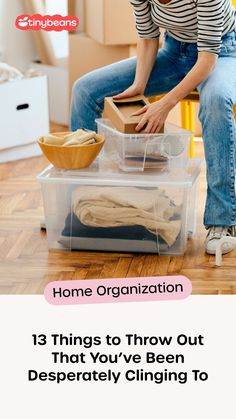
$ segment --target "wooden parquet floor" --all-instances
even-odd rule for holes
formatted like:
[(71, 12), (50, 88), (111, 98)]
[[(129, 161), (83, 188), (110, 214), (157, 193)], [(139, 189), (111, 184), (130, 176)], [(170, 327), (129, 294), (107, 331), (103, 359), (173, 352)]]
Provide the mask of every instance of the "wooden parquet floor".
[[(213, 257), (205, 255), (203, 244), (206, 232), (202, 224), (203, 211), (206, 191), (205, 176), (204, 169), (201, 176), (198, 212), (198, 223), (197, 234), (188, 243), (188, 249), (184, 256), (176, 257), (129, 254), (82, 252), (48, 252), (46, 234), (40, 231), (40, 221), (43, 217), (43, 208), (40, 187), (36, 180), (36, 175), (48, 165), (45, 157), (41, 157), (0, 165), (0, 294), (41, 294), (48, 282), (59, 280), (78, 280), (100, 278), (109, 278), (182, 274), (187, 276), (193, 283), (193, 294), (236, 294), (236, 251), (225, 256), (222, 268), (215, 268)], [(197, 142), (196, 149), (197, 156), (203, 156), (202, 144)], [(61, 127), (53, 126), (52, 132), (63, 128)]]

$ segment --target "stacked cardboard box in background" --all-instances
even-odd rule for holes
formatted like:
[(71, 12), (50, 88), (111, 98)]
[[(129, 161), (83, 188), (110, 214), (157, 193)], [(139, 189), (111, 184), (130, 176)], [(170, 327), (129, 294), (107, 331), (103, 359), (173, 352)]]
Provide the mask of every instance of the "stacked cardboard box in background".
[(70, 35), (70, 49), (69, 62), (70, 84), (70, 91), (72, 90), (73, 84), (77, 79), (91, 71), (96, 69), (110, 64), (120, 60), (128, 58), (130, 54), (130, 47), (125, 45), (113, 46), (106, 46), (102, 44), (98, 43), (84, 33), (80, 34), (76, 33), (77, 34)]
[(129, 0), (85, 0), (85, 25), (87, 34), (96, 41), (106, 45), (118, 45), (137, 44), (137, 35), (135, 25), (135, 21), (132, 8), (130, 4)]
[[(84, 33), (74, 33), (69, 35), (69, 89), (71, 93), (74, 82), (79, 78), (85, 74), (96, 69), (127, 58), (134, 55), (134, 51), (137, 41), (137, 35), (135, 27), (135, 22), (132, 9), (129, 0), (84, 0), (84, 9), (83, 24)], [(81, 0), (77, 0), (77, 7), (81, 4)]]

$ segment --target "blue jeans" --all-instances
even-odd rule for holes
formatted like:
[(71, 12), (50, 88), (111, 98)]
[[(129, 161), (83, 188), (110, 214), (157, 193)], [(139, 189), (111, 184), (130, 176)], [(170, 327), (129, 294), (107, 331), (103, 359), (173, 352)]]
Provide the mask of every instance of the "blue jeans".
[[(236, 30), (224, 36), (220, 55), (215, 70), (197, 87), (200, 94), (200, 110), (199, 117), (202, 124), (207, 170), (208, 189), (204, 220), (204, 225), (229, 226), (236, 225), (235, 173), (236, 165), (236, 128), (233, 111), (233, 105), (236, 101)], [(84, 76), (75, 82), (73, 89), (71, 116), (71, 130), (82, 127), (96, 131), (95, 119), (101, 117), (105, 97), (120, 93), (132, 84), (135, 76), (136, 58), (134, 57), (94, 71)], [(196, 62), (198, 54), (197, 45), (177, 41), (166, 33), (163, 48), (159, 51), (145, 91), (145, 96), (153, 96), (168, 92), (178, 84), (191, 69)]]

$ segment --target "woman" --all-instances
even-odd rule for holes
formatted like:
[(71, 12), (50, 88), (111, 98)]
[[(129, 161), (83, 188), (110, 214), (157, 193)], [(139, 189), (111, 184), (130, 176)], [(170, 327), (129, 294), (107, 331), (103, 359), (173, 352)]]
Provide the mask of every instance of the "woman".
[[(230, 0), (130, 0), (134, 10), (139, 37), (137, 58), (132, 58), (95, 71), (83, 77), (75, 83), (73, 91), (71, 127), (74, 130), (81, 126), (94, 130), (96, 118), (100, 117), (103, 109), (104, 97), (113, 96), (119, 99), (145, 93), (146, 97), (168, 92), (161, 100), (146, 107), (138, 113), (141, 119), (137, 129), (153, 133), (158, 132), (173, 107), (196, 87), (200, 94), (200, 110), (199, 117), (202, 124), (207, 170), (208, 189), (204, 220), (208, 232), (205, 244), (206, 252), (214, 255), (220, 237), (235, 235), (236, 217), (235, 177), (236, 161), (236, 130), (233, 112), (233, 105), (236, 101), (236, 22), (235, 11)], [(159, 26), (166, 29), (164, 46), (159, 52)], [(225, 244), (223, 250), (226, 254), (233, 249), (233, 245)]]

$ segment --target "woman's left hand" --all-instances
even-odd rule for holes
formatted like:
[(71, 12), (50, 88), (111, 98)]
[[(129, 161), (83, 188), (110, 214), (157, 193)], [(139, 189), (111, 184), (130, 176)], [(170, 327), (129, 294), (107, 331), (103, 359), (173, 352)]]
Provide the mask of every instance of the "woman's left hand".
[(164, 97), (158, 101), (149, 105), (147, 105), (140, 110), (134, 113), (133, 116), (137, 116), (142, 115), (141, 119), (139, 123), (136, 128), (138, 132), (142, 131), (145, 133), (156, 133), (160, 131), (163, 126), (170, 111), (174, 107), (175, 106), (168, 101)]

